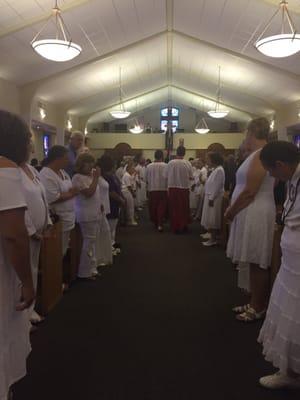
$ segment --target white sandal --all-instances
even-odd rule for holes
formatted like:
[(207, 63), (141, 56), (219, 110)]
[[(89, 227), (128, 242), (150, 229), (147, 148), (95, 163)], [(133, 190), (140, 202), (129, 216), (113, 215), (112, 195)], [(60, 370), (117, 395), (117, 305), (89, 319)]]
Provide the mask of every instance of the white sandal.
[(247, 323), (256, 321), (261, 320), (265, 317), (266, 311), (267, 310), (264, 310), (258, 313), (251, 307), (249, 305), (249, 307), (247, 310), (242, 313), (237, 315), (236, 318), (239, 321)]
[(234, 313), (240, 314), (246, 311), (250, 308), (250, 304), (249, 303), (241, 306), (239, 306), (233, 307), (232, 310)]

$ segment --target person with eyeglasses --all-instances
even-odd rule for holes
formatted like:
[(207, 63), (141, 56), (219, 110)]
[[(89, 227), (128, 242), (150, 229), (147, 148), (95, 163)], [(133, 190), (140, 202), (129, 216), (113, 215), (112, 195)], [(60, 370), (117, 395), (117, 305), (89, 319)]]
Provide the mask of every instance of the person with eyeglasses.
[(264, 324), (261, 330), (258, 341), (263, 345), (263, 353), (267, 361), (271, 362), (279, 371), (274, 374), (260, 378), (260, 385), (270, 389), (293, 388), (300, 388), (300, 153), (298, 148), (291, 143), (283, 141), (269, 143), (263, 148), (260, 155), (261, 162), (270, 175), (282, 181), (287, 182), (287, 195), (282, 216), (282, 223), (284, 227), (281, 239), (281, 247), (282, 253), (281, 266), (274, 284)]

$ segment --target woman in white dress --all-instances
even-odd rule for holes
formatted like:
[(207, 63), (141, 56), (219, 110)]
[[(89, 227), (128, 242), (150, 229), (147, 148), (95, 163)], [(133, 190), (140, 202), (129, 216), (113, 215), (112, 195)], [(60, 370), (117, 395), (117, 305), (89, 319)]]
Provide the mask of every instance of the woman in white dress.
[(141, 153), (134, 158), (134, 162), (136, 163), (135, 169), (136, 173), (135, 178), (136, 176), (136, 194), (135, 203), (138, 210), (141, 211), (146, 200), (146, 193), (145, 172), (145, 165), (144, 167), (145, 160), (143, 159)]
[(31, 307), (35, 296), (31, 271), (29, 239), (25, 223), (25, 210), (27, 206), (22, 190), (21, 175), (17, 166), (26, 160), (30, 143), (30, 132), (25, 123), (16, 115), (0, 110), (0, 243), (0, 367), (0, 400), (7, 400), (11, 385), (26, 375), (26, 360), (31, 350), (29, 337), (30, 325), (27, 309)]
[(134, 200), (136, 195), (135, 192), (134, 178), (135, 170), (133, 165), (132, 164), (128, 164), (128, 165), (122, 179), (122, 193), (126, 201), (126, 221), (128, 226), (136, 226), (137, 222), (135, 221), (134, 210)]
[(273, 191), (274, 179), (267, 174), (260, 160), (260, 151), (267, 143), (269, 131), (269, 122), (264, 118), (258, 118), (250, 122), (248, 126), (247, 139), (252, 152), (239, 168), (237, 172), (236, 185), (232, 197), (231, 205), (226, 211), (225, 216), (231, 223), (229, 240), (227, 247), (227, 255), (236, 264), (245, 263), (250, 265), (250, 286), (251, 296), (250, 303), (233, 309), (238, 314), (237, 319), (244, 322), (251, 322), (264, 317), (269, 297), (269, 274), (268, 270), (271, 262), (273, 239), (275, 224), (275, 205)]
[(222, 222), (222, 204), (224, 191), (225, 175), (222, 165), (224, 161), (222, 155), (216, 152), (209, 152), (207, 156), (208, 164), (213, 170), (206, 182), (204, 191), (204, 201), (201, 221), (201, 225), (210, 233), (210, 239), (202, 243), (204, 246), (213, 246), (217, 244)]
[[(27, 205), (27, 209), (25, 213), (25, 221), (28, 233), (30, 237), (30, 246), (31, 264), (33, 280), (35, 291), (37, 287), (38, 277), (39, 258), (42, 238), (46, 230), (51, 224), (45, 190), (37, 170), (26, 162), (20, 164), (20, 168), (22, 180), (22, 189)], [(43, 319), (34, 309), (34, 304), (32, 304), (30, 319), (32, 323), (40, 323)]]
[(193, 180), (191, 180), (190, 184), (191, 184), (189, 197), (190, 205), (190, 210), (192, 217), (193, 215), (194, 217), (197, 206), (197, 200), (196, 187), (198, 178), (200, 171), (197, 167), (197, 160), (198, 159), (190, 161), (190, 162), (192, 166), (193, 174)]
[(281, 141), (268, 144), (261, 152), (260, 157), (264, 166), (271, 176), (287, 182), (287, 195), (282, 218), (284, 228), (281, 240), (282, 259), (281, 266), (274, 284), (265, 321), (260, 333), (259, 340), (263, 346), (263, 353), (267, 361), (271, 362), (279, 371), (272, 375), (261, 378), (260, 382), (262, 386), (272, 389), (278, 389), (287, 387), (300, 388), (300, 152), (296, 146), (288, 142)]
[[(96, 247), (97, 266), (111, 266), (113, 261), (112, 250), (112, 246), (110, 226), (107, 217), (110, 213), (109, 187), (109, 183), (102, 177), (104, 176), (99, 176), (98, 183), (99, 188), (100, 192), (100, 217), (97, 236)], [(99, 167), (101, 171), (101, 157), (97, 162), (98, 167)]]
[(113, 255), (118, 255), (121, 251), (120, 244), (116, 243), (116, 235), (118, 223), (120, 216), (120, 209), (125, 206), (125, 201), (122, 195), (121, 190), (121, 183), (117, 177), (115, 173), (115, 165), (113, 159), (107, 155), (103, 155), (98, 161), (98, 165), (101, 170), (101, 176), (105, 179), (109, 186), (109, 191), (110, 213), (106, 215), (110, 227), (111, 239), (111, 243)]
[(98, 184), (98, 180), (100, 175), (100, 171), (98, 167), (95, 168), (95, 160), (93, 156), (87, 153), (83, 153), (78, 156), (75, 165), (75, 174), (72, 179), (73, 187), (77, 189), (79, 192), (75, 199), (75, 205), (76, 219), (80, 226), (83, 241), (79, 266), (77, 274), (78, 278), (89, 279), (94, 280), (97, 274), (96, 251), (96, 241), (98, 228), (100, 217), (100, 190)]
[(68, 151), (65, 147), (58, 145), (54, 145), (49, 151), (45, 164), (46, 166), (41, 170), (40, 174), (41, 180), (46, 190), (46, 197), (51, 210), (60, 217), (62, 224), (62, 246), (63, 256), (65, 256), (69, 245), (70, 233), (75, 224), (75, 202), (74, 197), (78, 194), (78, 190), (72, 186), (72, 182), (69, 175), (65, 172), (64, 168), (69, 164)]

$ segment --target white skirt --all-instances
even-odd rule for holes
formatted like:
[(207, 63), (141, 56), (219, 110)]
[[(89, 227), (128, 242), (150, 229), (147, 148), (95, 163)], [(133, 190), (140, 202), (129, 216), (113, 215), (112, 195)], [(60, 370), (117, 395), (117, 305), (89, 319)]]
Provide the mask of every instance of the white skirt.
[(251, 263), (259, 265), (261, 268), (265, 269), (269, 268), (271, 262), (275, 222), (275, 208), (274, 203), (255, 201), (246, 208), (240, 211), (233, 220), (230, 227), (230, 234), (227, 246), (227, 256), (231, 259), (233, 263)]
[(99, 266), (100, 264), (111, 265), (113, 261), (112, 250), (112, 244), (110, 227), (107, 219), (105, 214), (101, 213), (98, 230), (97, 229), (96, 246), (96, 265)]
[(214, 201), (214, 206), (212, 207), (209, 206), (209, 196), (205, 194), (204, 201), (201, 221), (201, 225), (206, 229), (219, 229), (221, 228), (222, 218), (222, 207), (223, 195), (217, 197)]
[(280, 269), (274, 284), (268, 309), (266, 319), (261, 330), (258, 340), (263, 346), (263, 353), (267, 361), (270, 362), (283, 373), (287, 373), (289, 369), (300, 375), (300, 253), (282, 248), (282, 260)]

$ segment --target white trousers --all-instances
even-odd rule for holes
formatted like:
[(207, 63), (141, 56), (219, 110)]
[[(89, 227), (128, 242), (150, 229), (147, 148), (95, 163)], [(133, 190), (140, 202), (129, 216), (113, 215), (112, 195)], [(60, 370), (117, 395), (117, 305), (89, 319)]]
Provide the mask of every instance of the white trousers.
[(62, 232), (62, 251), (63, 257), (65, 256), (69, 246), (70, 236), (71, 230), (67, 230)]
[[(30, 241), (30, 250), (31, 268), (33, 283), (35, 291), (37, 290), (38, 276), (39, 262), (39, 258), (41, 246), (41, 241), (35, 240), (31, 238)], [(35, 305), (36, 302), (34, 302), (29, 309), (29, 318), (33, 318), (35, 315), (34, 309)]]
[(98, 221), (93, 221), (89, 222), (79, 222), (80, 227), (83, 241), (81, 253), (80, 262), (78, 270), (78, 277), (84, 278), (91, 277), (96, 267), (96, 238), (98, 226)]
[(125, 197), (126, 203), (126, 221), (130, 224), (134, 222), (134, 199), (131, 193), (127, 190), (126, 191), (122, 191), (123, 196)]
[(102, 264), (111, 265), (113, 261), (112, 250), (112, 246), (110, 226), (107, 219), (105, 214), (102, 213), (99, 220), (97, 229), (96, 250), (96, 265), (98, 266)]
[(116, 231), (118, 222), (118, 218), (114, 219), (108, 219), (109, 227), (110, 225), (111, 239), (111, 243), (113, 247), (115, 243), (116, 234)]

